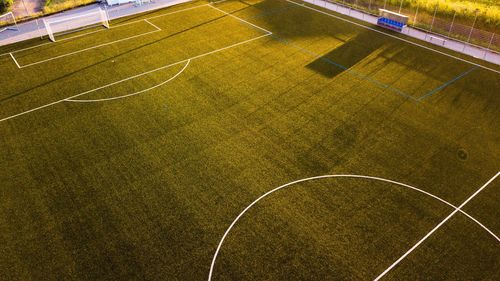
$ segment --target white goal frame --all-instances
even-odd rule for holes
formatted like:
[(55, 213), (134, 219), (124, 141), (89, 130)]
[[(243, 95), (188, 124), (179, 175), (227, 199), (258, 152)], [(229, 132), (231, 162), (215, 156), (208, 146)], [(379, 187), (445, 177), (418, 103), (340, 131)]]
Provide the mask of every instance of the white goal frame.
[[(0, 15), (0, 22), (4, 21), (1, 19), (4, 17), (9, 17), (12, 19), (13, 25), (7, 24), (8, 25), (4, 27), (0, 27), (0, 32), (2, 32), (8, 30), (18, 30), (17, 22), (15, 17), (13, 13), (11, 12), (9, 12), (2, 15)], [(6, 22), (8, 22), (7, 20)]]
[[(56, 33), (77, 31), (98, 25), (101, 25), (107, 28), (110, 28), (109, 19), (107, 14), (104, 10), (99, 7), (97, 10), (90, 11), (86, 13), (80, 15), (72, 16), (62, 16), (54, 18), (43, 19), (44, 25), (46, 29), (48, 35), (51, 41), (56, 42), (55, 35)], [(58, 29), (54, 29), (54, 25), (68, 23), (73, 22), (75, 23), (69, 28), (64, 27), (60, 30)], [(97, 16), (97, 20), (89, 22), (85, 22), (85, 18), (88, 18), (92, 16)], [(81, 24), (77, 22), (80, 20)]]

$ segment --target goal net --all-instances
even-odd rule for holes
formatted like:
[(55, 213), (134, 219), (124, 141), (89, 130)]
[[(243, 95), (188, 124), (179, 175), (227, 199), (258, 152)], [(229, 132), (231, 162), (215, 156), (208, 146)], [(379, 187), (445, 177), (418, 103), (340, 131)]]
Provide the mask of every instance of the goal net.
[(84, 29), (102, 25), (107, 28), (109, 28), (109, 20), (106, 12), (100, 8), (85, 12), (84, 14), (74, 15), (61, 16), (54, 18), (49, 18), (43, 20), (47, 33), (50, 39), (55, 42), (55, 34), (64, 34), (77, 31)]
[(0, 32), (2, 32), (8, 30), (17, 30), (17, 23), (14, 15), (12, 12), (8, 12), (8, 13), (1, 15), (0, 16)]

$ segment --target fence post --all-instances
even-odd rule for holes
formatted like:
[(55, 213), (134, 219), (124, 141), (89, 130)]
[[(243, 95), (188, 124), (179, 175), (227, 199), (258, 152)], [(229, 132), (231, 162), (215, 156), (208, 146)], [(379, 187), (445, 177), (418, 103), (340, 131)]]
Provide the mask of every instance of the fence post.
[(469, 33), (468, 40), (467, 38), (467, 43), (469, 43), (474, 27), (477, 19), (477, 14), (478, 10), (476, 8), (475, 12), (475, 16), (473, 24), (471, 27), (471, 29)]
[(417, 6), (416, 11), (414, 18), (413, 24), (415, 27), (416, 21), (417, 23), (417, 18), (419, 7), (419, 2), (417, 2)]
[[(40, 37), (40, 39), (43, 39), (43, 34), (41, 33), (39, 23), (37, 18), (35, 18), (35, 22), (37, 27), (37, 31)], [(31, 18), (33, 17), (29, 12), (26, 5), (24, 0), (22, 0), (22, 3), (26, 13), (26, 17), (31, 17)]]
[(448, 35), (449, 38), (451, 36), (452, 28), (453, 28), (454, 22), (456, 15), (457, 12), (455, 10), (454, 14), (450, 27)]
[(438, 4), (436, 4), (434, 13), (433, 17), (429, 31), (432, 32), (433, 25), (434, 25), (436, 14), (437, 12)]
[(486, 59), (487, 55), (490, 50), (491, 45), (493, 41), (495, 34), (494, 32), (493, 32), (487, 48), (484, 53), (483, 59), (487, 60)]
[(489, 51), (490, 49), (490, 48), (494, 39), (495, 33), (493, 32), (487, 48)]

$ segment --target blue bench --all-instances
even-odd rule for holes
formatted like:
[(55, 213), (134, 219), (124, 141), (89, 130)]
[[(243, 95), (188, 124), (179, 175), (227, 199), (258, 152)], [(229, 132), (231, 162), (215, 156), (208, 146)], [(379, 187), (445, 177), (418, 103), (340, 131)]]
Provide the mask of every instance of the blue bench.
[(382, 17), (378, 19), (377, 24), (386, 28), (397, 31), (402, 31), (403, 28), (406, 24), (392, 20), (388, 18), (384, 18)]

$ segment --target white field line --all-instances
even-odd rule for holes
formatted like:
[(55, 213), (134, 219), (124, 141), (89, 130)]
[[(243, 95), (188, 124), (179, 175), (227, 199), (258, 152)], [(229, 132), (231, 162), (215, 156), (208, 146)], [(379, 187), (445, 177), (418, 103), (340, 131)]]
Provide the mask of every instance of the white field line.
[[(150, 24), (151, 25), (155, 28), (155, 30), (136, 35), (109, 42), (86, 48), (76, 51), (57, 56), (51, 58), (20, 66), (20, 68), (24, 68), (39, 64), (58, 59), (76, 54), (90, 50), (121, 42), (125, 41), (157, 32), (161, 31), (161, 29), (157, 29), (158, 27), (154, 25)], [(150, 23), (148, 21), (144, 20), (146, 23)]]
[(11, 52), (10, 55), (13, 60), (18, 68), (20, 69), (21, 67)]
[[(389, 267), (377, 277), (373, 281), (378, 281), (384, 276), (393, 268), (398, 264), (407, 256), (421, 244), (446, 222), (458, 212), (471, 200), (500, 175), (500, 172), (499, 172), (487, 182), (468, 198), (457, 208), (444, 219), (429, 232), (420, 240)], [(476, 221), (478, 220), (473, 220)]]
[(272, 34), (265, 34), (260, 36), (237, 43), (215, 50), (202, 54), (186, 59), (164, 66), (136, 75), (105, 85), (97, 88), (62, 99), (42, 106), (38, 107), (16, 114), (0, 119), (0, 122), (3, 122), (13, 118), (45, 108), (65, 101), (70, 100), (94, 91), (114, 85), (134, 78), (151, 73), (155, 71), (169, 67), (186, 61), (187, 60), (192, 60), (200, 58), (231, 48), (257, 40), (268, 36)]
[[(182, 69), (172, 77), (167, 80), (149, 88), (136, 92), (129, 94), (115, 97), (99, 99), (76, 99), (68, 98), (63, 101), (70, 102), (88, 103), (93, 102), (109, 101), (133, 96), (146, 92), (159, 87), (173, 80), (182, 73), (183, 73), (186, 68), (187, 68), (191, 61), (189, 58)], [(123, 82), (124, 81), (120, 81), (118, 82), (113, 84), (109, 84), (104, 87), (100, 88), (101, 89)], [(93, 89), (95, 90), (88, 91), (84, 93), (82, 93), (82, 95), (91, 93), (92, 92), (99, 90), (100, 89)], [(170, 65), (166, 67), (169, 67), (173, 65)], [(143, 74), (142, 74), (138, 76), (145, 75)], [(138, 77), (139, 76), (133, 77), (135, 78)]]
[(219, 1), (211, 2), (211, 4), (218, 4), (226, 1), (228, 0), (221, 0)]
[[(491, 231), (482, 224), (475, 219), (464, 211), (460, 209), (464, 204), (459, 207), (457, 207), (445, 200), (437, 196), (425, 191), (415, 187), (406, 184), (391, 180), (378, 177), (360, 175), (344, 174), (340, 174), (338, 175), (327, 175), (311, 177), (294, 181), (283, 185), (273, 189), (265, 193), (255, 200), (242, 211), (233, 221), (227, 229), (223, 235), (217, 247), (213, 257), (209, 272), (208, 281), (212, 281), (213, 272), (216, 260), (221, 248), (224, 241), (231, 230), (241, 217), (251, 208), (257, 203), (264, 198), (277, 191), (298, 183), (315, 180), (329, 178), (359, 178), (380, 181), (389, 183), (403, 187), (405, 187), (424, 194), (429, 196), (455, 209), (454, 213), (459, 212), (464, 214), (478, 224), (489, 233), (491, 234), (499, 241), (497, 236)], [(486, 185), (492, 181), (491, 179)]]
[(201, 5), (200, 5), (188, 8), (175, 11), (168, 13), (158, 15), (146, 18), (148, 20), (157, 18), (182, 12), (191, 10), (196, 9), (203, 7), (209, 6), (209, 4), (203, 4)]
[(238, 20), (256, 28), (265, 32), (269, 34), (270, 36), (272, 33), (272, 32), (264, 28), (258, 26), (245, 20), (238, 17), (232, 14), (218, 8), (212, 5), (208, 5), (214, 9), (219, 11), (225, 14)]
[[(112, 26), (110, 26), (110, 29), (122, 27), (128, 25), (137, 23), (156, 18), (170, 15), (182, 12), (199, 8), (208, 6), (210, 4), (202, 4), (204, 5), (200, 5), (172, 12), (146, 18), (120, 24)], [(61, 39), (60, 38), (57, 42), (59, 42), (74, 39), (80, 37), (99, 32), (105, 31), (108, 29), (100, 29), (98, 30), (89, 32)], [(48, 42), (46, 43), (38, 44), (38, 45), (25, 48), (13, 51), (10, 53), (15, 53), (39, 47), (50, 44), (54, 44), (55, 42)], [(9, 55), (9, 53), (2, 53), (4, 54), (0, 54), (0, 56)], [(222, 0), (225, 1), (227, 0)]]
[[(90, 50), (125, 41), (156, 32), (161, 31), (161, 28), (155, 25), (148, 20), (149, 19), (161, 17), (172, 14), (185, 11), (190, 10), (204, 6), (208, 6), (223, 13), (258, 29), (267, 32), (269, 35), (273, 33), (265, 29), (224, 11), (220, 9), (208, 4), (197, 6), (182, 10), (177, 11), (148, 18), (138, 21), (144, 21), (154, 27), (157, 30), (133, 36), (98, 45), (92, 47), (81, 49), (77, 51), (57, 56), (47, 59), (32, 63), (24, 65), (18, 66), (20, 68), (24, 68), (54, 60), (69, 56)], [(9, 54), (13, 57), (12, 53)], [(127, 24), (134, 23), (132, 22)]]
[(341, 20), (375, 32), (400, 40), (413, 45), (418, 46), (431, 51), (456, 59), (460, 61), (465, 62), (490, 71), (500, 74), (500, 71), (475, 63), (465, 59), (460, 58), (456, 56), (440, 51), (420, 44), (385, 32), (375, 29), (341, 17), (337, 16), (333, 14), (322, 11), (290, 0), (286, 0), (287, 2), (292, 3), (298, 6), (306, 8), (328, 16), (336, 18)]
[[(117, 84), (147, 74), (187, 61), (187, 63), (184, 67), (179, 73), (174, 76), (174, 78), (184, 71), (191, 61), (192, 60), (196, 59), (215, 53), (231, 48), (244, 44), (248, 43), (255, 40), (272, 35), (271, 31), (265, 31), (269, 33), (260, 36), (237, 43), (212, 51), (195, 56), (185, 60), (179, 61), (175, 63), (165, 66), (143, 73), (109, 84), (102, 87), (97, 88), (65, 99), (62, 101), (75, 102), (94, 102), (110, 100), (131, 96), (150, 90), (166, 83), (172, 79), (166, 81), (161, 84), (148, 89), (143, 90), (139, 92), (123, 96), (106, 99), (88, 100), (82, 100), (78, 99), (76, 100), (73, 98), (83, 95)], [(264, 30), (266, 29), (258, 28)]]
[(152, 23), (147, 19), (144, 19), (144, 21), (148, 23), (154, 27), (159, 31), (163, 30), (156, 25)]
[[(61, 42), (73, 39), (100, 32), (108, 30), (108, 29), (102, 28), (97, 30), (84, 33), (65, 38), (59, 39), (55, 42), (50, 41), (50, 42), (43, 43), (33, 46), (20, 49), (12, 51), (12, 53), (16, 53), (24, 51), (41, 47), (46, 45), (53, 44), (58, 43), (56, 42)], [(109, 26), (111, 27), (109, 29), (113, 29), (125, 26), (131, 24), (135, 24), (139, 22), (142, 22), (144, 20), (138, 20), (136, 21), (130, 22), (113, 26)], [(4, 54), (0, 54), (0, 56), (7, 55), (9, 54), (7, 53), (2, 53)]]

